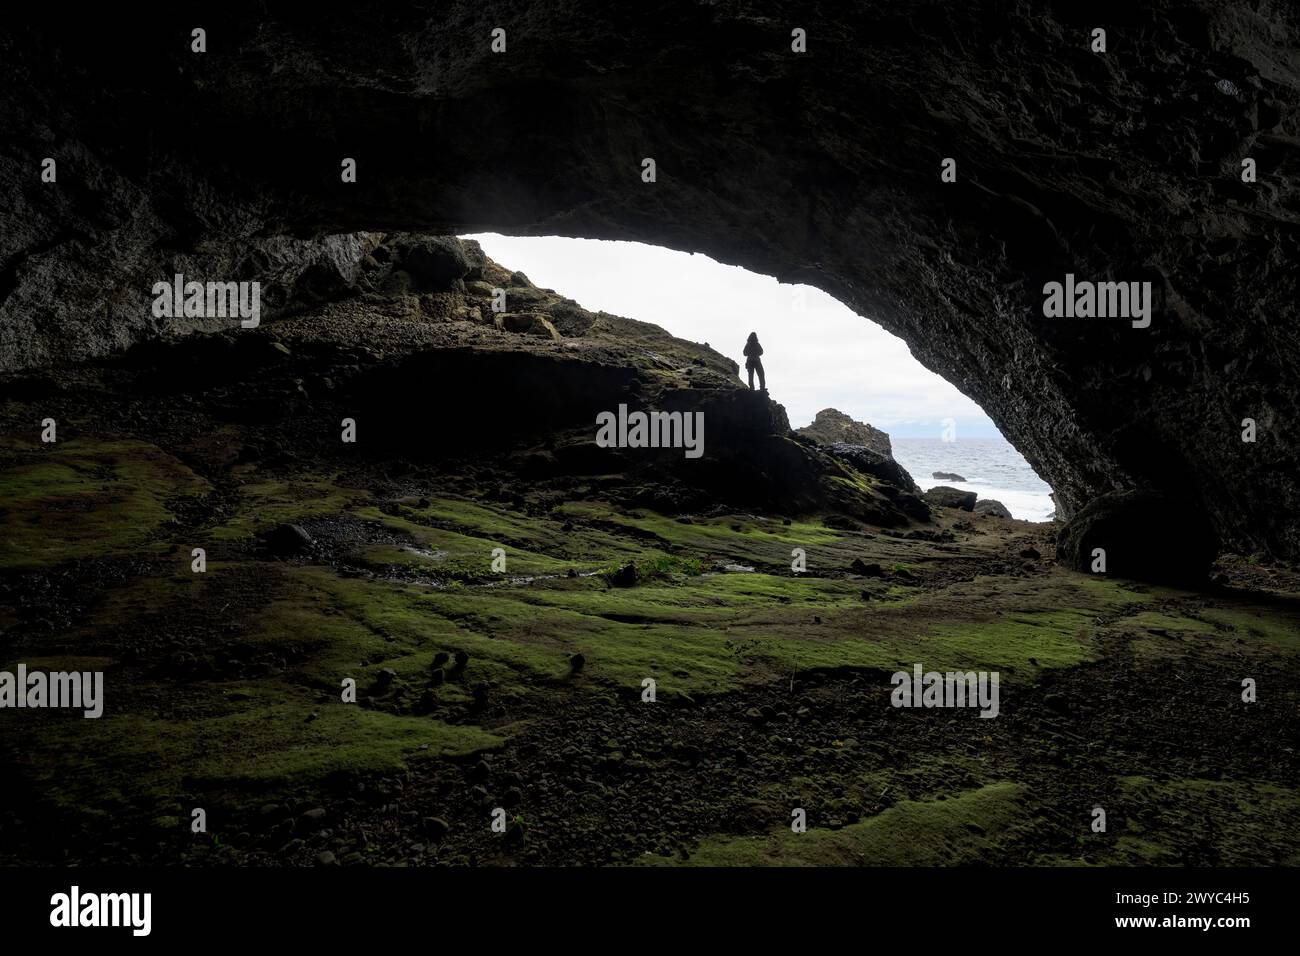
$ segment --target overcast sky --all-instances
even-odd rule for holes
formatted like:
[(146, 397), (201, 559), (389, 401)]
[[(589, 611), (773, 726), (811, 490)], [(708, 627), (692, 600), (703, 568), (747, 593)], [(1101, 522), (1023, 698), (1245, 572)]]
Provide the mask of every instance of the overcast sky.
[[(979, 406), (937, 375), (917, 363), (904, 342), (814, 287), (783, 285), (770, 277), (715, 262), (707, 257), (637, 243), (546, 237), (509, 237), (485, 233), (474, 236), (491, 258), (510, 269), (524, 272), (535, 285), (550, 288), (589, 309), (652, 322), (678, 337), (708, 344), (744, 367), (742, 351), (748, 332), (756, 331), (764, 349), (763, 362), (771, 397), (785, 406), (793, 428), (808, 424), (818, 410), (831, 406), (896, 436), (940, 437), (945, 417), (956, 419), (958, 436), (972, 438), (999, 434)], [(796, 289), (803, 294), (804, 311), (796, 312)]]

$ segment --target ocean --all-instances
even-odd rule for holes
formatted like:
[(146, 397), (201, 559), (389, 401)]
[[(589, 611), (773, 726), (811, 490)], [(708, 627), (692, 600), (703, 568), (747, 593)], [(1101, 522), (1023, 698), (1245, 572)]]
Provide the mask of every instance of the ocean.
[[(1014, 518), (1038, 522), (1046, 521), (1055, 510), (1049, 495), (1052, 490), (1032, 469), (1028, 463), (1013, 446), (1002, 438), (963, 439), (951, 443), (937, 438), (891, 438), (894, 458), (908, 471), (923, 491), (941, 485), (977, 492), (979, 498), (995, 499), (1005, 505)], [(963, 482), (939, 480), (931, 477), (934, 471), (954, 472), (968, 479)]]

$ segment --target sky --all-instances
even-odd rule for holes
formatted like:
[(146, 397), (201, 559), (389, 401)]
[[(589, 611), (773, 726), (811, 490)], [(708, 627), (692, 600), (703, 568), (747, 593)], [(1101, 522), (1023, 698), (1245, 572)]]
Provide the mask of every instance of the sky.
[(717, 262), (707, 257), (639, 243), (550, 237), (511, 237), (481, 233), (464, 237), (478, 240), (489, 257), (506, 267), (525, 273), (535, 285), (555, 290), (585, 308), (655, 323), (679, 338), (705, 343), (744, 366), (743, 347), (750, 330), (759, 333), (770, 398), (785, 405), (792, 428), (809, 424), (819, 409), (833, 407), (898, 437), (941, 437), (944, 419), (953, 418), (960, 438), (996, 437), (1000, 433), (978, 405), (913, 358), (905, 342), (812, 286), (781, 284), (774, 278)]

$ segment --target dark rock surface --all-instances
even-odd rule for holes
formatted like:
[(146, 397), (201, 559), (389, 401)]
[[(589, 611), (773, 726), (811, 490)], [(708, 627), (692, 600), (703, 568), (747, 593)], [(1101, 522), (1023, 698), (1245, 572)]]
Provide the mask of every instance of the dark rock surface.
[(860, 471), (896, 485), (904, 490), (914, 493), (919, 493), (919, 488), (907, 471), (888, 454), (883, 454), (860, 444), (837, 443), (826, 446), (826, 450), (831, 454), (848, 462)]
[(1213, 532), (1201, 511), (1187, 503), (1149, 493), (1125, 492), (1101, 496), (1069, 520), (1061, 531), (1057, 556), (1061, 563), (1076, 570), (1093, 572), (1095, 548), (1105, 552), (1105, 574), (1120, 577), (1133, 577), (1175, 584), (1197, 585), (1204, 582), (1219, 548)]
[(635, 563), (629, 563), (607, 574), (607, 579), (611, 586), (624, 588), (633, 587), (638, 583), (639, 575)]
[(465, 276), (471, 269), (471, 262), (460, 242), (453, 237), (442, 237), (401, 235), (386, 237), (386, 242), (390, 242), (400, 251), (395, 263), (414, 277), (425, 288), (431, 291), (449, 291), (454, 287), (454, 283)]
[[(459, 1), (438, 11), (361, 0), (326, 17), (235, 1), (205, 15), (209, 53), (190, 52), (191, 15), (179, 7), (146, 16), (108, 9), (69, 19), (57, 8), (15, 15), (0, 43), (0, 180), (7, 214), (0, 235), (0, 367), (16, 369), (93, 356), (173, 329), (148, 311), (150, 284), (181, 269), (204, 278), (266, 278), (270, 312), (352, 287), (371, 240), (359, 231), (500, 232), (636, 239), (689, 250), (825, 290), (905, 339), (918, 359), (980, 403), (1056, 493), (1062, 519), (1107, 491), (1182, 489), (1233, 548), (1300, 557), (1300, 342), (1291, 330), (1300, 254), (1300, 194), (1295, 147), (1300, 71), (1294, 52), (1300, 8), (1271, 0), (1156, 0), (1148, 4), (1010, 9), (996, 3), (767, 4), (761, 16), (744, 5), (655, 2), (601, 7), (546, 0), (519, 14)], [(1043, 318), (1042, 287), (1068, 273), (1097, 280), (1152, 281), (1156, 302), (1149, 329), (1122, 320)], [(510, 33), (509, 53), (492, 54), (488, 34), (501, 21)], [(1110, 52), (1090, 52), (1090, 29), (1105, 21)], [(807, 29), (808, 53), (790, 52), (791, 25)], [(342, 158), (357, 159), (357, 183), (340, 182)], [(42, 158), (58, 160), (57, 183), (40, 181)], [(940, 159), (957, 160), (957, 182), (940, 182)], [(640, 182), (641, 159), (657, 160), (657, 183)], [(1259, 182), (1241, 182), (1241, 160), (1257, 161)], [(1242, 443), (1243, 419), (1257, 421), (1258, 441)]]
[(952, 508), (968, 511), (973, 511), (978, 495), (972, 491), (965, 491), (947, 486), (937, 486), (926, 491), (922, 496), (925, 501), (933, 506)]
[(797, 430), (797, 434), (811, 438), (819, 444), (827, 445), (840, 444), (861, 445), (881, 455), (892, 457), (892, 450), (888, 434), (870, 425), (856, 420), (834, 408), (828, 408), (818, 412), (811, 424)]
[(932, 478), (939, 480), (950, 481), (967, 482), (966, 478), (956, 473), (936, 471), (932, 473)]

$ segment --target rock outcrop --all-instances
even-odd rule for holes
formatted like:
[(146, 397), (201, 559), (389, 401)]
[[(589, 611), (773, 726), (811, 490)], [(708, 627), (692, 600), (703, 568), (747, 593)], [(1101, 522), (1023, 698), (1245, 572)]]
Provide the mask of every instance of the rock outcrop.
[(797, 433), (812, 439), (822, 445), (842, 444), (863, 446), (881, 455), (892, 458), (892, 450), (888, 434), (868, 424), (854, 420), (848, 415), (834, 408), (827, 408), (818, 412), (810, 425), (797, 429)]
[(837, 409), (829, 408), (818, 412), (811, 424), (796, 430), (794, 434), (810, 444), (818, 446), (863, 474), (869, 475), (907, 492), (914, 501), (912, 514), (920, 520), (928, 520), (928, 511), (918, 497), (920, 490), (908, 472), (893, 458), (889, 436), (884, 432), (868, 424), (857, 421)]
[[(0, 368), (14, 370), (93, 356), (171, 331), (148, 310), (150, 284), (179, 270), (219, 279), (275, 278), (277, 310), (354, 278), (371, 230), (441, 234), (482, 230), (640, 240), (688, 250), (825, 290), (905, 339), (918, 359), (979, 403), (1054, 490), (1065, 520), (1103, 494), (1144, 489), (1186, 495), (1230, 547), (1300, 558), (1300, 343), (1289, 323), (1300, 289), (1300, 192), (1292, 146), (1300, 129), (1299, 7), (1276, 0), (1162, 0), (1106, 8), (1107, 52), (1089, 49), (1098, 14), (1090, 8), (866, 1), (843, 8), (781, 0), (764, 6), (657, 2), (594, 7), (542, 0), (520, 15), (460, 0), (430, 10), (361, 0), (323, 18), (236, 0), (206, 13), (207, 53), (191, 51), (192, 15), (180, 6), (133, 16), (115, 8), (68, 18), (59, 7), (13, 15), (0, 42), (0, 181), (7, 216), (0, 234)], [(1087, 281), (1149, 282), (1154, 300), (1149, 327), (1126, 319), (1044, 318), (1044, 285), (1072, 275)], [(509, 53), (492, 53), (492, 27), (508, 30)], [(791, 50), (791, 25), (807, 31), (807, 53)], [(1132, 513), (1136, 534), (1158, 534), (1142, 512)], [(654, 183), (641, 180), (646, 155), (657, 163)], [(346, 159), (356, 161), (355, 183), (339, 175)], [(955, 182), (940, 178), (944, 158), (953, 159)]]
[[(475, 470), (498, 469), (504, 481), (524, 480), (569, 494), (600, 480), (602, 498), (670, 513), (699, 513), (724, 508), (789, 515), (831, 515), (849, 524), (900, 527), (931, 518), (905, 472), (893, 461), (859, 446), (823, 447), (793, 434), (784, 408), (764, 394), (739, 386), (736, 363), (703, 345), (675, 338), (658, 326), (605, 313), (596, 313), (490, 260), (475, 243), (451, 238), (428, 243), (410, 234), (374, 235), (357, 277), (342, 298), (259, 326), (151, 340), (108, 362), (93, 362), (81, 375), (108, 366), (145, 384), (150, 394), (177, 395), (199, 390), (218, 411), (264, 427), (267, 447), (303, 445), (302, 422), (348, 417), (366, 424), (357, 455), (397, 458), (426, 465), (467, 460)], [(603, 446), (595, 441), (598, 417), (606, 413), (667, 416), (666, 442)], [(290, 558), (310, 549), (310, 533), (286, 524), (266, 542), (271, 553)], [(312, 431), (306, 440), (326, 462), (338, 454), (337, 435)], [(688, 419), (694, 427), (690, 444), (683, 430)]]

